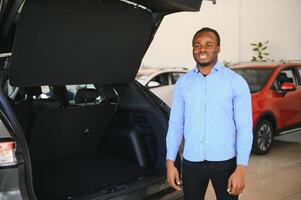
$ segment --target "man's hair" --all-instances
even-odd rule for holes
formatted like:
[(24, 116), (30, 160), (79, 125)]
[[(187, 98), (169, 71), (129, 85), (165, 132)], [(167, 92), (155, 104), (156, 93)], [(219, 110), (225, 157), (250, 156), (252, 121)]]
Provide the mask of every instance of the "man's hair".
[(220, 47), (220, 37), (217, 31), (208, 27), (205, 27), (197, 31), (193, 37), (193, 42), (197, 36), (201, 33), (205, 32), (209, 32), (213, 33), (216, 37), (218, 47), (219, 45)]

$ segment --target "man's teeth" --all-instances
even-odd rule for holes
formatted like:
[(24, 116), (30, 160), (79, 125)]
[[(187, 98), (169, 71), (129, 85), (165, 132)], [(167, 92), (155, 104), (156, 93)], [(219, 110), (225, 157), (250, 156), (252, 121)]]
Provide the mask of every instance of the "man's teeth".
[(200, 55), (199, 58), (202, 59), (206, 59), (207, 57), (207, 55)]

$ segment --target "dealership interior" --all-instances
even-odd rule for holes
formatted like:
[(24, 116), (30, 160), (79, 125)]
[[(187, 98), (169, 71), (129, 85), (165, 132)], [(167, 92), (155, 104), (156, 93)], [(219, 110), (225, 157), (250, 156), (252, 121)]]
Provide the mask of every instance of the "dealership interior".
[[(240, 197), (243, 200), (300, 200), (301, 198), (301, 148), (301, 131), (296, 131), (296, 132), (276, 137), (271, 150), (267, 155), (260, 156), (258, 155), (251, 155), (246, 180), (246, 185), (244, 190)], [(216, 199), (211, 184), (208, 188), (206, 196), (206, 200), (212, 200)]]

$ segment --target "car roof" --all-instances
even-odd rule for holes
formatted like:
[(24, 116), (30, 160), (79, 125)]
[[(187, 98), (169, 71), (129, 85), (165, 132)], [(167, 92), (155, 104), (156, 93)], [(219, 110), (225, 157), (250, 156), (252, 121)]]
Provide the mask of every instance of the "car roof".
[(241, 63), (237, 63), (230, 66), (230, 68), (274, 68), (280, 65), (280, 63), (275, 63), (259, 62), (239, 62)]
[(242, 62), (236, 63), (230, 66), (231, 69), (240, 68), (275, 68), (281, 66), (301, 65), (301, 61), (297, 60), (286, 60), (288, 61), (271, 62)]

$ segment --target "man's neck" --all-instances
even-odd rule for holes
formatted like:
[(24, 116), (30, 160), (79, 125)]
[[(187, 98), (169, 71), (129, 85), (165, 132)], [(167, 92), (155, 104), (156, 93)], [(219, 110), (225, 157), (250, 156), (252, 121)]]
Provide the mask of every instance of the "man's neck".
[(206, 66), (200, 66), (198, 65), (197, 67), (200, 73), (206, 76), (207, 75), (209, 74), (216, 63), (216, 61), (214, 64)]

